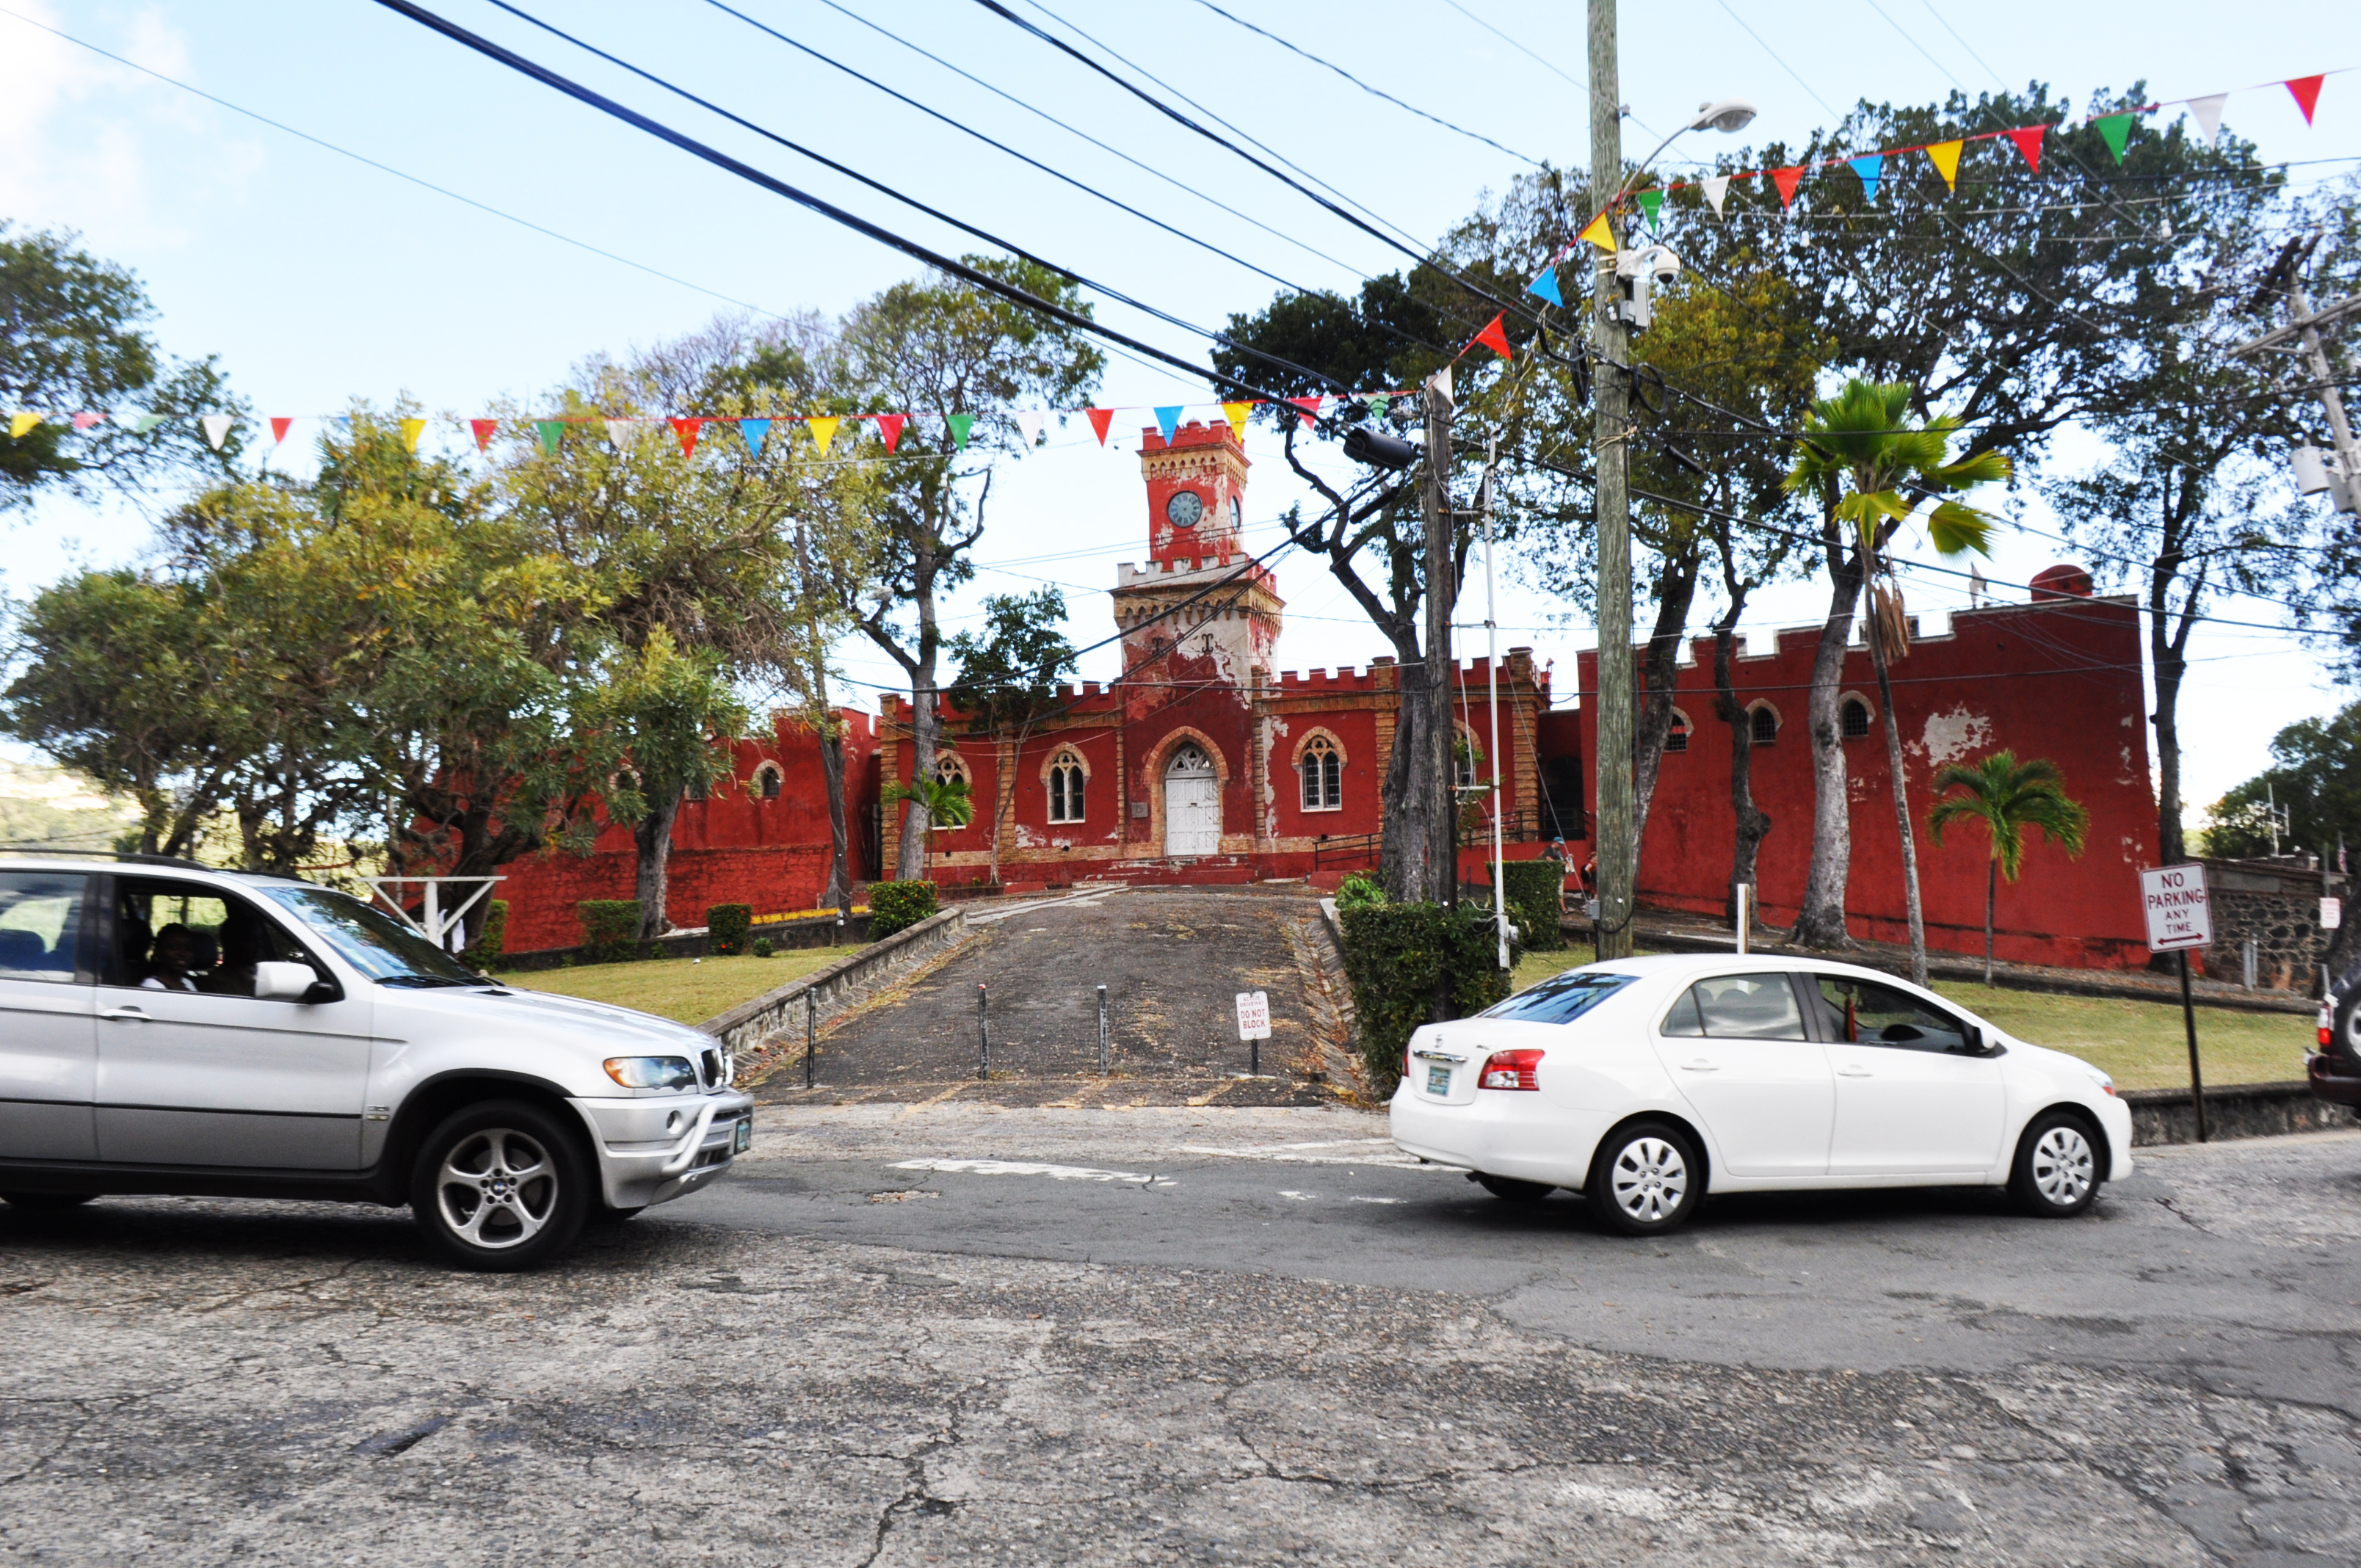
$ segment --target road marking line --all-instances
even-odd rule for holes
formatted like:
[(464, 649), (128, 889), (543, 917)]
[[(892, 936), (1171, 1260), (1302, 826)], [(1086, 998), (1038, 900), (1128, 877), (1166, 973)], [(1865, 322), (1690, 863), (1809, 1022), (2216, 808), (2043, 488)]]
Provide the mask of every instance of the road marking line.
[(1281, 1190), (1278, 1195), (1285, 1199), (1301, 1201), (1314, 1201), (1316, 1195), (1296, 1190)]
[(1191, 1145), (1179, 1146), (1181, 1153), (1289, 1163), (1380, 1168), (1417, 1168), (1421, 1162), (1407, 1155), (1319, 1156), (1281, 1152), (1267, 1148), (1238, 1149)]
[(1148, 1174), (1040, 1163), (982, 1159), (915, 1159), (896, 1163), (889, 1168), (947, 1173), (1045, 1176), (1053, 1179), (1133, 1183), (1144, 1185), (1172, 1185), (1172, 1181)]
[(1352, 1195), (1348, 1201), (1355, 1202), (1385, 1205), (1405, 1205), (1409, 1201), (1396, 1198), (1358, 1195)]

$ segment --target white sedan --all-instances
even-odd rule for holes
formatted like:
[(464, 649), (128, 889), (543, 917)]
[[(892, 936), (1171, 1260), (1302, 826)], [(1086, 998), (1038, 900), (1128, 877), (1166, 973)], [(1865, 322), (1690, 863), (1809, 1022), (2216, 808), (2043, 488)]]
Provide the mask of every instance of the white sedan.
[(2088, 1209), (2101, 1183), (2131, 1171), (2132, 1115), (2106, 1073), (2073, 1057), (2022, 1041), (1929, 992), (1867, 968), (1803, 959), (1704, 955), (1643, 958), (1583, 966), (1552, 978), (1473, 1018), (1419, 1027), (1411, 1039), (1389, 1123), (1398, 1147), (1428, 1162), (1466, 1170), (1499, 1198), (1526, 1201), (1562, 1186), (1584, 1194), (1601, 1221), (1628, 1234), (1658, 1234), (1683, 1223), (1706, 1192), (1944, 1186), (2004, 1187), (2027, 1212), (2065, 1218)]

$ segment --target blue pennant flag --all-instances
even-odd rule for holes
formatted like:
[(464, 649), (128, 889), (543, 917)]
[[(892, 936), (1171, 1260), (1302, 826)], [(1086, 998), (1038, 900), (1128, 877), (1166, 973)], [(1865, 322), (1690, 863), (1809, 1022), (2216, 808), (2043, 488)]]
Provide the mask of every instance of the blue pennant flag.
[(1154, 413), (1165, 442), (1169, 444), (1173, 437), (1184, 406), (1157, 407)]
[(1882, 172), (1883, 154), (1870, 154), (1849, 159), (1849, 165), (1860, 178), (1863, 187), (1865, 202), (1872, 204), (1875, 201)]
[(1562, 309), (1565, 303), (1558, 281), (1556, 266), (1554, 262), (1528, 285), (1528, 291)]
[(759, 457), (772, 421), (768, 419), (747, 418), (737, 421), (740, 433), (752, 455)]

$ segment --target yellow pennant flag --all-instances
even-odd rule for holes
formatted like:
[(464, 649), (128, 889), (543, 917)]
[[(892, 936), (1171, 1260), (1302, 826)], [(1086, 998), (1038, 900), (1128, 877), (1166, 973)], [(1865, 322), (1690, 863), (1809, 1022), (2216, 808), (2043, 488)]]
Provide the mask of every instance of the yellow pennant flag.
[(1610, 253), (1618, 249), (1609, 213), (1602, 211), (1577, 236), (1578, 240), (1587, 241)]
[(1945, 180), (1949, 190), (1956, 193), (1956, 174), (1963, 145), (1962, 141), (1956, 139), (1928, 146), (1925, 150)]
[(1245, 428), (1253, 405), (1252, 401), (1226, 401), (1222, 404), (1223, 411), (1242, 446)]
[(841, 422), (840, 417), (836, 416), (812, 417), (807, 421), (819, 453), (825, 455)]
[(426, 425), (426, 420), (416, 418), (405, 418), (399, 422), (406, 451), (415, 455), (420, 438)]
[(10, 417), (9, 433), (12, 439), (20, 439), (41, 422), (43, 415), (38, 412), (14, 412)]

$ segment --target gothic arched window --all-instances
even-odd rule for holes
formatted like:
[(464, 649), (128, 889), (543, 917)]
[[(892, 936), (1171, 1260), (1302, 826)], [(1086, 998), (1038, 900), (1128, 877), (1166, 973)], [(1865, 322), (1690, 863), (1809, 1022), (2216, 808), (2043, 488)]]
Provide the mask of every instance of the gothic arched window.
[(1324, 735), (1315, 735), (1305, 744), (1301, 758), (1302, 808), (1307, 811), (1323, 811), (1342, 809), (1341, 754), (1334, 740)]
[(1072, 750), (1062, 750), (1053, 758), (1049, 773), (1049, 820), (1052, 823), (1073, 823), (1084, 820), (1086, 774), (1080, 758)]

